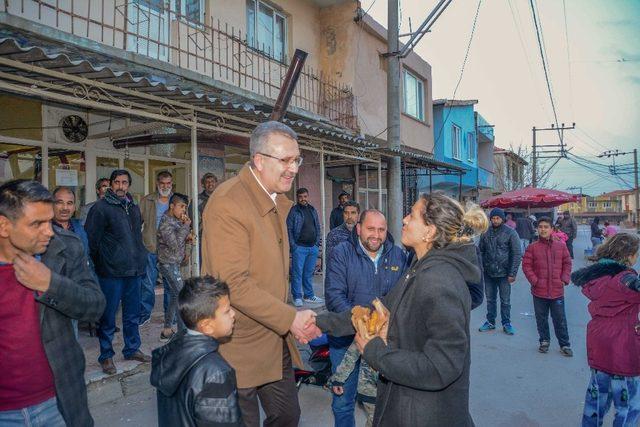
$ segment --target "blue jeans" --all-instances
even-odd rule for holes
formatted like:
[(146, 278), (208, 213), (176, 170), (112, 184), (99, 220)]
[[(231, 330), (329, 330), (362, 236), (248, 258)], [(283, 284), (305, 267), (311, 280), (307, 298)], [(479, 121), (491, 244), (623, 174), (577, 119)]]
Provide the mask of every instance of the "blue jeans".
[[(347, 379), (343, 386), (343, 394), (339, 396), (334, 394), (332, 400), (332, 410), (334, 417), (334, 423), (335, 427), (355, 427), (355, 418), (354, 414), (356, 401), (360, 360), (358, 360), (354, 369)], [(329, 336), (330, 352), (330, 358), (332, 366), (332, 373), (334, 373), (344, 357), (351, 342), (354, 337), (333, 337)]]
[(128, 358), (139, 349), (141, 342), (138, 328), (140, 317), (140, 289), (142, 276), (118, 278), (99, 278), (100, 286), (106, 300), (105, 310), (100, 320), (97, 331), (100, 347), (100, 355), (98, 360), (101, 362), (115, 355), (112, 346), (112, 341), (115, 330), (115, 323), (116, 315), (119, 305), (122, 304), (122, 317), (124, 344), (123, 355)]
[(582, 423), (582, 427), (597, 427), (602, 426), (604, 418), (613, 402), (616, 412), (612, 426), (617, 427), (631, 427), (640, 425), (640, 376), (628, 377), (613, 375), (591, 368), (591, 376), (586, 395)]
[(292, 272), (291, 291), (293, 299), (311, 298), (315, 295), (312, 281), (318, 255), (318, 246), (309, 247), (299, 246), (295, 246), (292, 255)]
[(500, 296), (501, 306), (500, 310), (502, 325), (510, 324), (510, 299), (511, 285), (508, 281), (507, 277), (503, 277), (495, 278), (484, 275), (485, 285), (485, 290), (487, 305), (487, 321), (492, 324), (495, 324), (497, 313), (497, 297), (499, 292)]
[(140, 294), (140, 301), (141, 305), (140, 314), (140, 323), (143, 323), (150, 318), (155, 302), (155, 286), (158, 276), (157, 255), (153, 253), (148, 253), (148, 257), (146, 269), (146, 273), (142, 278)]
[(41, 403), (17, 410), (0, 411), (0, 426), (7, 427), (22, 427), (26, 426), (33, 427), (65, 427), (66, 425), (58, 409), (55, 396)]

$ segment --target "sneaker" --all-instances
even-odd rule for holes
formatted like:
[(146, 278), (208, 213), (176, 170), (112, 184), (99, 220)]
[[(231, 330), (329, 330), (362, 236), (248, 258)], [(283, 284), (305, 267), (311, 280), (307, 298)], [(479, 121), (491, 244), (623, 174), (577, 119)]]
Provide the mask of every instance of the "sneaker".
[(146, 362), (150, 362), (152, 358), (139, 350), (124, 359), (128, 360), (133, 360), (145, 363)]
[(325, 302), (323, 298), (313, 295), (311, 298), (304, 298), (304, 302), (315, 304), (323, 303)]
[(573, 353), (572, 349), (568, 346), (563, 346), (562, 348), (561, 346), (560, 352), (566, 357), (573, 357)]
[(293, 303), (295, 307), (302, 307), (303, 305), (303, 300), (299, 298), (295, 298), (297, 299), (294, 299)]
[(549, 349), (550, 344), (549, 341), (541, 341), (538, 349), (540, 353), (547, 353)]
[(480, 332), (484, 332), (496, 329), (495, 325), (487, 321), (479, 328), (479, 329)]
[(100, 362), (101, 367), (103, 372), (108, 375), (113, 375), (117, 373), (117, 370), (114, 363), (112, 358), (108, 358)]
[(515, 330), (511, 324), (510, 323), (506, 323), (508, 324), (503, 325), (503, 331), (508, 335), (514, 335), (515, 331)]

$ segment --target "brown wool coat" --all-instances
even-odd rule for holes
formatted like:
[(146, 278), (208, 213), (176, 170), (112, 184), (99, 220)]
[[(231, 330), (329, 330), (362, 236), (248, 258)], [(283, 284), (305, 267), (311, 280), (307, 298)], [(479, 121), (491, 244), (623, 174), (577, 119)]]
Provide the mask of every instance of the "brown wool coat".
[(255, 387), (280, 380), (282, 376), (283, 337), (286, 341), (295, 366), (303, 366), (294, 337), (288, 332), (296, 313), (296, 309), (286, 303), (288, 295), (289, 247), (286, 225), (286, 219), (292, 203), (285, 195), (277, 195), (276, 205), (255, 178), (246, 164), (237, 176), (221, 184), (211, 196), (203, 212), (202, 261), (202, 273), (218, 277), (229, 285), (231, 303), (236, 313), (236, 322), (231, 339), (220, 346), (220, 353), (236, 371), (238, 388)]

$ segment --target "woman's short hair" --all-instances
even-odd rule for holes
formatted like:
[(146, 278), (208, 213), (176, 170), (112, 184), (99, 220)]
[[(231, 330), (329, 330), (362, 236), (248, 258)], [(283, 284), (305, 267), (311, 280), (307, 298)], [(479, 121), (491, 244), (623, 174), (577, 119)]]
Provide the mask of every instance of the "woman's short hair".
[(451, 243), (462, 242), (471, 242), (474, 236), (483, 233), (488, 227), (489, 221), (483, 210), (476, 205), (471, 205), (465, 210), (459, 202), (447, 196), (441, 192), (435, 192), (430, 194), (424, 194), (421, 196), (424, 201), (423, 219), (427, 225), (433, 225), (436, 229), (436, 234), (433, 243), (433, 248), (441, 248), (445, 247)]

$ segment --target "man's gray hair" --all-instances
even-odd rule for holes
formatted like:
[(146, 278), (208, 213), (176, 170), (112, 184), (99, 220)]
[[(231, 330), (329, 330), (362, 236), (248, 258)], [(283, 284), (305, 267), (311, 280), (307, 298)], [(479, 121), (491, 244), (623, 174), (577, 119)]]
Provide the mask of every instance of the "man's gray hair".
[(298, 137), (295, 131), (288, 126), (280, 122), (274, 121), (269, 121), (259, 124), (253, 131), (250, 138), (250, 157), (253, 158), (258, 153), (265, 152), (267, 145), (269, 136), (273, 134), (280, 134), (297, 141)]

